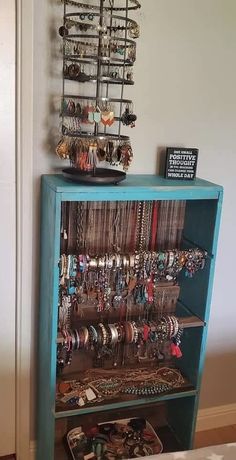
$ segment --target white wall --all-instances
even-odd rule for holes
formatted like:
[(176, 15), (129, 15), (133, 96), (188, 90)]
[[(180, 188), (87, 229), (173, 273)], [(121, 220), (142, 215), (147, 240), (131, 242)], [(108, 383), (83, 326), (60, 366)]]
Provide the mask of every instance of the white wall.
[[(207, 362), (204, 377), (201, 401), (201, 408), (236, 402), (235, 392), (236, 376), (236, 337), (235, 330), (236, 310), (234, 290), (236, 253), (234, 239), (236, 223), (235, 201), (236, 138), (235, 134), (236, 120), (236, 93), (235, 89), (236, 73), (236, 29), (235, 25), (236, 11), (236, 0), (144, 0), (142, 10), (138, 15), (142, 33), (141, 38), (138, 43), (138, 53), (135, 74), (136, 85), (125, 93), (134, 98), (138, 121), (136, 130), (131, 131), (135, 156), (130, 173), (156, 173), (160, 148), (167, 146), (177, 146), (198, 147), (200, 151), (198, 176), (223, 184), (225, 188), (225, 198), (213, 298)], [(57, 25), (58, 7), (53, 0), (42, 0), (35, 3), (34, 45), (35, 51), (34, 76), (34, 158), (35, 204), (39, 204), (39, 178), (42, 173), (46, 173), (61, 164), (53, 154), (51, 148), (54, 141), (54, 129), (60, 122), (50, 111), (51, 96), (60, 96), (61, 84), (58, 74), (57, 67), (52, 59), (52, 51), (57, 45), (59, 39), (56, 33)], [(35, 207), (35, 244), (38, 238), (38, 207)], [(37, 293), (37, 281), (34, 289)]]
[(0, 212), (1, 216), (0, 233), (0, 252), (1, 256), (0, 273), (0, 291), (1, 295), (0, 308), (0, 456), (7, 455), (15, 452), (15, 299), (15, 266), (16, 260), (15, 255), (16, 247), (15, 243), (16, 235), (15, 182), (15, 4), (14, 0), (8, 0), (8, 2), (1, 2), (0, 25), (0, 140)]

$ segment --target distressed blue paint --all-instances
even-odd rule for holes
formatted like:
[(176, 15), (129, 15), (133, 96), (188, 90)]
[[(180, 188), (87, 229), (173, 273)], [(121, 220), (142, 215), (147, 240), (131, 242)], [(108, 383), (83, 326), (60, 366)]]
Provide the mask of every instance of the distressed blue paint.
[(187, 203), (187, 207), (184, 233), (187, 238), (212, 253), (212, 257), (208, 258), (206, 267), (204, 271), (198, 273), (191, 282), (182, 279), (180, 296), (194, 314), (200, 317), (205, 323), (205, 327), (201, 329), (194, 329), (183, 332), (189, 335), (188, 342), (193, 344), (192, 348), (186, 344), (184, 357), (181, 361), (180, 367), (195, 385), (197, 393), (192, 410), (192, 415), (189, 434), (189, 449), (193, 446), (199, 402), (199, 398), (205, 360), (209, 318), (210, 314), (214, 275), (221, 215), (223, 198), (223, 189), (221, 189), (218, 199), (211, 202), (197, 202), (191, 207), (190, 203)]
[(55, 403), (56, 369), (56, 349), (57, 327), (58, 305), (58, 263), (60, 251), (60, 219), (61, 199), (60, 194), (55, 194), (43, 180), (42, 189), (42, 197), (41, 201), (42, 205), (41, 222), (41, 268), (40, 291), (40, 309), (39, 320), (40, 324), (39, 345), (38, 403), (37, 410), (37, 436), (38, 440), (37, 449), (37, 460), (53, 459), (54, 453), (54, 430), (55, 420), (53, 414)]
[[(54, 460), (54, 439), (55, 419), (98, 412), (106, 410), (110, 411), (133, 406), (139, 406), (152, 403), (166, 402), (169, 422), (184, 448), (192, 448), (197, 413), (200, 387), (205, 357), (207, 334), (212, 292), (223, 192), (222, 187), (200, 179), (190, 182), (183, 182), (169, 181), (157, 176), (142, 175), (128, 176), (127, 180), (116, 186), (92, 186), (78, 185), (64, 179), (62, 175), (45, 175), (42, 182), (41, 258), (40, 318), (39, 351), (38, 399), (37, 419), (38, 423), (38, 437), (37, 460)], [(57, 322), (58, 308), (58, 264), (60, 252), (60, 220), (61, 202), (66, 201), (126, 201), (129, 200), (187, 200), (187, 206), (184, 233), (185, 239), (208, 250), (212, 256), (208, 258), (206, 269), (202, 272), (197, 273), (193, 280), (182, 277), (180, 300), (187, 309), (204, 321), (205, 326), (185, 330), (184, 334), (183, 345), (185, 353), (183, 359), (179, 361), (179, 366), (194, 384), (194, 389), (146, 399), (110, 404), (93, 408), (89, 407), (72, 411), (55, 413), (56, 355)]]
[(194, 434), (193, 427), (195, 419), (196, 403), (197, 397), (190, 398), (185, 398), (180, 400), (176, 399), (168, 402), (167, 405), (168, 422), (175, 435), (178, 440), (182, 450), (188, 450), (193, 448), (193, 436)]
[(106, 186), (92, 186), (78, 185), (68, 180), (64, 179), (62, 175), (46, 175), (45, 179), (50, 187), (57, 193), (62, 193), (62, 201), (95, 201), (99, 199), (101, 201), (145, 200), (168, 200), (170, 199), (179, 200), (212, 199), (218, 199), (219, 194), (222, 189), (222, 187), (206, 181), (198, 179), (190, 183), (186, 181), (170, 181), (155, 175), (130, 175), (125, 181), (118, 185)]

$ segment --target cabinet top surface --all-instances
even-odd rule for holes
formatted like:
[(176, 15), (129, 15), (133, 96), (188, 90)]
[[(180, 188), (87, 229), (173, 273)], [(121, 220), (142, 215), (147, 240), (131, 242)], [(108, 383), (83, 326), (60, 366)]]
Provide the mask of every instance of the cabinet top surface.
[(60, 174), (53, 175), (43, 175), (43, 181), (53, 190), (58, 193), (80, 193), (101, 194), (115, 192), (116, 194), (120, 192), (134, 193), (138, 191), (155, 192), (163, 192), (166, 194), (175, 194), (175, 192), (181, 192), (188, 197), (188, 194), (193, 194), (199, 196), (201, 199), (201, 194), (204, 195), (212, 194), (212, 198), (217, 198), (220, 192), (224, 191), (223, 190), (222, 186), (197, 178), (192, 181), (172, 181), (156, 175), (128, 175), (126, 180), (117, 185), (88, 185), (76, 183), (66, 179)]

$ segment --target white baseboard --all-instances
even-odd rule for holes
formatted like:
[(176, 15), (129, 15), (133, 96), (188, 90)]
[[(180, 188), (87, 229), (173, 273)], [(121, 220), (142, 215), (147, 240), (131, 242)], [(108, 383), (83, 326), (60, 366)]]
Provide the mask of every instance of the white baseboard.
[[(203, 409), (199, 410), (197, 420), (196, 432), (219, 428), (225, 426), (232, 425), (236, 423), (236, 404), (232, 404), (228, 405), (224, 405), (211, 408)], [(35, 460), (36, 454), (36, 441), (31, 441), (30, 446), (30, 460)]]
[(197, 420), (197, 424), (196, 431), (204, 431), (221, 427), (231, 425), (236, 423), (236, 402), (235, 404), (225, 405), (204, 409), (199, 410)]

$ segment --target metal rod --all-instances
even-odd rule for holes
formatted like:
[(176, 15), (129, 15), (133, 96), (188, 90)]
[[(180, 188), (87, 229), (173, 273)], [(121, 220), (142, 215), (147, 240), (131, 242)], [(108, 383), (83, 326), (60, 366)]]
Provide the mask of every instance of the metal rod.
[[(96, 64), (99, 58), (95, 57), (95, 55), (92, 59), (88, 58), (90, 57), (78, 58), (73, 55), (65, 55), (64, 59), (66, 60), (64, 61), (71, 61), (86, 64)], [(101, 62), (101, 65), (107, 66), (109, 62), (110, 67), (111, 66), (115, 66), (118, 67), (122, 66), (123, 68), (123, 61), (121, 62), (112, 62), (112, 59), (102, 57), (100, 58)], [(126, 62), (125, 65), (127, 67), (133, 67), (133, 63), (129, 62)], [(106, 59), (108, 60), (110, 61), (106, 62)]]
[(71, 132), (64, 126), (63, 134), (66, 136), (71, 137), (90, 139), (110, 140), (118, 141), (119, 140), (128, 141), (126, 142), (130, 141), (130, 138), (127, 136), (118, 136), (118, 134), (111, 134), (103, 133), (99, 133), (96, 135), (92, 134), (94, 133), (83, 132), (79, 131)]
[[(176, 317), (179, 323), (179, 326), (185, 329), (200, 327), (205, 327), (206, 323), (195, 315), (190, 316), (180, 317), (177, 314)], [(59, 334), (56, 340), (56, 344), (60, 344), (62, 345), (67, 344), (67, 340), (59, 333)], [(158, 327), (152, 326), (151, 331), (152, 329), (152, 332), (158, 331)], [(133, 314), (133, 316), (139, 316), (140, 314), (138, 311), (137, 315)]]
[[(93, 10), (99, 10), (99, 6), (95, 5), (88, 5), (85, 3), (77, 2), (74, 0), (65, 0), (67, 4), (74, 6), (76, 6), (79, 8), (87, 8), (87, 7)], [(128, 11), (132, 11), (141, 8), (141, 5), (138, 0), (129, 0), (135, 5), (133, 6), (128, 6)], [(126, 11), (126, 7), (117, 7), (113, 9), (115, 10), (113, 11)], [(105, 12), (110, 10), (110, 7), (104, 7)]]
[[(110, 39), (111, 41), (111, 37), (112, 29), (113, 19), (112, 15), (114, 4), (114, 0), (111, 0), (111, 11), (110, 20), (109, 31)], [(105, 92), (107, 99), (109, 95), (109, 81), (107, 81), (106, 88), (106, 94)], [(108, 77), (110, 74), (110, 59), (109, 61), (107, 71), (108, 73)], [(109, 46), (109, 59), (111, 56), (111, 46)], [(104, 131), (106, 134), (106, 125)]]
[[(129, 18), (127, 18), (123, 16), (116, 15), (112, 15), (112, 19), (116, 19), (126, 21), (124, 22), (128, 22), (133, 25), (137, 25), (137, 22), (128, 17)], [(68, 13), (64, 16), (67, 18), (80, 16), (79, 15), (81, 14), (79, 13)], [(94, 13), (93, 11), (93, 15), (96, 17), (102, 16), (99, 14), (101, 13)]]
[[(62, 118), (62, 114), (64, 118), (76, 118), (80, 120), (84, 119), (81, 117), (82, 116), (68, 114), (66, 112), (62, 113), (60, 115)], [(115, 121), (119, 121), (120, 120), (119, 117), (114, 117)]]
[[(100, 97), (99, 96), (98, 101), (105, 102), (110, 102), (119, 103), (121, 102), (129, 104), (130, 103), (131, 105), (132, 101), (132, 100), (127, 99), (123, 99), (106, 97)], [(82, 96), (74, 95), (68, 94), (70, 95), (64, 95), (64, 99), (72, 98), (73, 99), (90, 100), (96, 100), (96, 96)]]
[[(123, 68), (124, 64), (126, 66), (133, 66), (134, 62), (135, 61), (128, 61), (124, 62), (124, 60), (119, 58), (114, 58), (114, 57), (110, 59), (110, 58), (98, 55), (87, 55), (84, 59), (92, 60), (97, 61), (101, 61), (101, 65), (102, 65), (102, 61), (104, 61), (104, 63), (109, 62), (109, 60), (113, 61), (115, 63), (112, 65), (121, 65)], [(75, 60), (80, 59), (73, 55), (65, 55), (65, 59), (68, 60)]]
[[(128, 31), (128, 30), (126, 27), (125, 34), (125, 47), (124, 62), (126, 61), (127, 57), (127, 43), (128, 39), (127, 37)], [(128, 17), (128, 12), (129, 0), (126, 0), (126, 20)], [(121, 95), (120, 97), (122, 101), (124, 94), (124, 84), (123, 82), (121, 89)], [(120, 112), (119, 117), (121, 120), (123, 108), (123, 104), (121, 103), (120, 108)], [(120, 120), (119, 125), (119, 129), (118, 134), (120, 137), (121, 131), (121, 126), (122, 122)], [(124, 82), (125, 71), (125, 67), (123, 64), (123, 73), (122, 71), (123, 80)]]
[[(66, 40), (70, 41), (72, 37), (73, 38), (86, 38), (84, 39), (91, 38), (97, 39), (99, 38), (101, 33), (97, 34), (86, 34), (88, 35), (82, 34), (69, 34), (65, 36), (65, 40)], [(136, 42), (134, 40), (130, 39), (127, 38), (127, 39), (120, 37), (115, 37), (115, 36), (111, 38), (111, 39), (117, 42), (118, 41), (119, 41), (131, 44), (135, 46), (136, 46)], [(78, 43), (76, 40), (75, 43)]]
[[(63, 100), (64, 102), (65, 85), (64, 73), (65, 63), (65, 42), (66, 44), (65, 38), (65, 34), (63, 37), (63, 65), (62, 72), (63, 76), (62, 81), (62, 86)], [(63, 11), (63, 25), (65, 28), (65, 24), (66, 8), (66, 1), (64, 0)], [(62, 125), (64, 121), (64, 117), (62, 117)], [(63, 109), (61, 107), (61, 109), (63, 113)]]
[[(100, 28), (99, 32), (98, 51), (98, 55), (101, 55), (102, 44), (103, 36), (102, 30), (103, 20), (104, 3), (103, 0), (100, 0), (100, 17), (99, 22)], [(101, 64), (100, 60), (98, 60), (97, 67), (97, 76), (96, 95), (96, 106), (97, 106), (99, 101), (100, 95), (100, 88), (101, 68)], [(94, 133), (96, 136), (98, 133), (98, 128), (99, 130), (98, 124), (95, 124)]]
[(198, 243), (193, 241), (189, 239), (184, 236), (183, 235), (182, 241), (185, 242), (192, 247), (199, 248), (201, 250), (206, 252), (207, 254), (207, 259), (213, 259), (214, 257), (214, 255), (210, 253), (204, 248), (201, 247)]
[[(94, 76), (88, 76), (89, 80), (85, 82), (88, 83), (96, 83), (99, 81), (99, 82), (107, 85), (111, 84), (120, 85), (122, 84), (130, 86), (134, 85), (134, 82), (129, 80), (126, 80), (111, 78), (103, 76), (102, 75), (98, 81), (96, 77), (95, 79)], [(81, 83), (81, 81), (75, 77), (66, 76), (65, 79), (66, 80)]]

